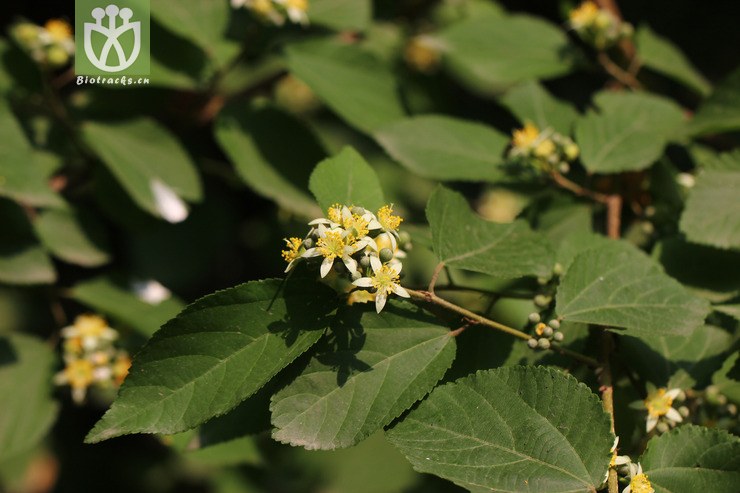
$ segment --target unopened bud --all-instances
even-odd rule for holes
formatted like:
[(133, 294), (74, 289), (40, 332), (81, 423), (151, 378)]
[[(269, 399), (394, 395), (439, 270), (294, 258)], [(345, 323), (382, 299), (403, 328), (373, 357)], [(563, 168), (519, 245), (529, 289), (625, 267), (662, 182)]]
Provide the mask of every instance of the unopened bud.
[(388, 248), (384, 248), (380, 250), (379, 255), (380, 260), (384, 263), (389, 261), (392, 260), (394, 255), (392, 250)]
[(553, 338), (556, 342), (560, 342), (563, 341), (564, 337), (564, 335), (563, 333), (558, 331), (554, 333)]
[(528, 315), (528, 319), (530, 323), (534, 323), (535, 324), (539, 322), (540, 322), (541, 318), (539, 313), (535, 312), (533, 312)]
[(548, 338), (553, 336), (554, 331), (553, 331), (552, 327), (548, 326), (546, 326), (543, 330), (543, 335)]
[(548, 325), (552, 328), (556, 330), (560, 328), (560, 324), (559, 320), (555, 319), (553, 319), (548, 322)]
[(690, 412), (689, 411), (688, 407), (684, 406), (680, 406), (678, 409), (678, 411), (681, 415), (682, 417), (686, 418), (688, 417)]
[(538, 343), (537, 339), (531, 338), (527, 341), (527, 345), (531, 348), (533, 349), (537, 347)]
[(543, 308), (548, 307), (551, 301), (551, 297), (545, 295), (539, 294), (535, 296), (533, 300), (536, 305)]
[(659, 422), (656, 427), (657, 431), (660, 433), (664, 433), (668, 431), (669, 429), (669, 425), (664, 422)]
[(540, 338), (537, 342), (537, 344), (540, 348), (545, 349), (549, 349), (551, 344), (548, 338)]

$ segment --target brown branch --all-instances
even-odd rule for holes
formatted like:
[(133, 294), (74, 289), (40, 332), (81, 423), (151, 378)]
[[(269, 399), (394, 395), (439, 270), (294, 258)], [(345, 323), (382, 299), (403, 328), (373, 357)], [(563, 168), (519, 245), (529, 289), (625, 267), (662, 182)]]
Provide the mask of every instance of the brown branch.
[(602, 204), (607, 205), (610, 199), (609, 195), (594, 191), (581, 186), (565, 177), (557, 171), (553, 171), (549, 174), (553, 180), (558, 186), (571, 192), (578, 196), (585, 197)]
[[(623, 17), (616, 1), (617, 0), (596, 0), (597, 5), (602, 9), (611, 12), (613, 16), (623, 23)], [(633, 42), (629, 39), (622, 39), (619, 44), (619, 46), (628, 60), (635, 60), (636, 48)]]
[(635, 90), (640, 89), (644, 86), (637, 79), (633, 73), (624, 69), (616, 63), (604, 52), (599, 52), (597, 56), (597, 60), (607, 73), (616, 79), (620, 83), (625, 86)]
[(434, 270), (428, 286), (428, 291), (433, 294), (435, 285), (438, 278), (441, 272), (445, 267), (444, 262), (440, 262), (435, 268)]
[(610, 238), (615, 239), (619, 239), (621, 235), (620, 233), (621, 229), (622, 198), (619, 194), (613, 194), (608, 196), (607, 207), (607, 233)]

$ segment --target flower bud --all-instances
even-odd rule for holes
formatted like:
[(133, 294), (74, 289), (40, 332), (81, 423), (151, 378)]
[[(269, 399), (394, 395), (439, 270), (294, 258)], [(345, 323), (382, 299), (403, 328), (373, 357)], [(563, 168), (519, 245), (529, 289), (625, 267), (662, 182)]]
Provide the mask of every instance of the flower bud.
[(548, 338), (540, 338), (537, 342), (538, 347), (539, 347), (543, 349), (549, 349), (551, 344)]
[(359, 263), (361, 267), (365, 268), (369, 268), (371, 264), (369, 256), (364, 256), (360, 258)]
[(577, 145), (571, 141), (563, 147), (563, 152), (565, 156), (568, 161), (573, 161), (579, 156), (580, 152), (578, 145)]
[(656, 427), (657, 431), (660, 433), (664, 433), (668, 431), (669, 429), (669, 425), (664, 422), (659, 422)]
[(393, 255), (393, 251), (389, 248), (384, 248), (380, 250), (379, 255), (380, 260), (384, 263), (388, 262), (393, 259), (394, 253)]
[(563, 333), (558, 331), (554, 333), (553, 338), (556, 342), (560, 342), (563, 341), (564, 337), (564, 335)]
[(549, 321), (548, 324), (551, 328), (556, 330), (560, 328), (560, 324), (559, 320), (555, 319), (553, 319)]
[(690, 413), (688, 407), (684, 406), (680, 406), (678, 409), (678, 411), (681, 415), (682, 417), (686, 418), (688, 417)]
[(539, 322), (540, 322), (541, 318), (539, 313), (535, 312), (533, 312), (528, 315), (528, 321), (535, 324)]
[(559, 276), (563, 274), (563, 267), (560, 263), (556, 263), (553, 267), (553, 271), (552, 271), (555, 276)]
[(533, 300), (536, 305), (543, 308), (548, 307), (551, 301), (551, 297), (541, 294), (539, 294), (535, 296)]
[(531, 348), (533, 349), (537, 347), (538, 346), (538, 342), (536, 339), (532, 338), (531, 338), (527, 341), (527, 345)]
[(66, 65), (70, 59), (69, 55), (63, 48), (59, 46), (53, 45), (48, 48), (47, 53), (47, 60), (50, 66), (55, 67), (60, 67)]
[(543, 330), (543, 335), (548, 338), (553, 336), (554, 331), (553, 331), (552, 327), (548, 326), (546, 326)]

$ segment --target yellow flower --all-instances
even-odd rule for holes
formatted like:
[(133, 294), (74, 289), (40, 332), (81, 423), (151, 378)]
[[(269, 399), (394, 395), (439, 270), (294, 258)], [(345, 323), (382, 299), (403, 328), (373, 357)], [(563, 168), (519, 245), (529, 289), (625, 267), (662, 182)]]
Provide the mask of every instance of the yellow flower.
[(544, 323), (540, 322), (535, 327), (535, 331), (538, 336), (542, 336), (544, 332), (544, 331), (547, 327), (548, 326)]
[(309, 4), (308, 0), (286, 0), (285, 4), (286, 8), (291, 9), (296, 9), (305, 12), (308, 10)]
[(441, 57), (439, 49), (433, 39), (428, 36), (420, 35), (413, 38), (408, 42), (404, 50), (404, 59), (409, 66), (423, 73), (432, 73), (439, 65)]
[(81, 338), (82, 347), (86, 350), (93, 350), (102, 344), (102, 342), (109, 342), (115, 340), (118, 336), (118, 332), (109, 327), (105, 319), (97, 315), (91, 314), (84, 314), (76, 317), (74, 324), (63, 328), (61, 332), (63, 337), (66, 339)]
[(332, 204), (327, 211), (327, 218), (332, 222), (338, 224), (342, 223), (342, 211), (343, 207), (339, 204)]
[(358, 239), (367, 235), (369, 231), (368, 226), (369, 221), (358, 214), (352, 214), (343, 218), (342, 225), (347, 232), (347, 236), (353, 239)]
[(300, 238), (294, 237), (284, 239), (286, 244), (287, 248), (281, 252), (282, 257), (286, 262), (290, 263), (294, 261), (299, 256), (298, 252), (303, 242)]
[(387, 231), (396, 231), (399, 227), (403, 220), (400, 216), (393, 215), (393, 204), (382, 206), (378, 211), (377, 216), (378, 221), (383, 229)]
[(539, 136), (540, 134), (538, 127), (528, 121), (523, 128), (513, 131), (513, 137), (512, 142), (514, 147), (520, 149), (526, 149), (533, 145)]
[(400, 273), (402, 266), (400, 262), (384, 264), (376, 257), (372, 256), (370, 259), (373, 275), (368, 277), (362, 277), (352, 282), (355, 286), (375, 289), (376, 312), (380, 313), (386, 303), (388, 294), (394, 293), (402, 297), (409, 298), (409, 294), (399, 283), (400, 277)]
[(599, 12), (599, 8), (593, 1), (587, 0), (578, 7), (572, 10), (569, 15), (571, 26), (575, 29), (579, 29), (591, 25), (595, 22)]
[(341, 257), (347, 244), (340, 231), (330, 230), (325, 232), (325, 236), (318, 239), (318, 250), (321, 255), (328, 259), (332, 260), (337, 257)]
[(316, 247), (308, 249), (301, 257), (309, 258), (323, 255), (324, 259), (320, 267), (320, 274), (322, 278), (326, 277), (333, 265), (335, 259), (340, 258), (351, 274), (357, 273), (357, 261), (351, 257), (359, 250), (365, 247), (365, 242), (356, 242), (356, 238), (349, 236), (344, 237), (342, 228), (331, 229), (327, 229), (323, 224), (319, 224), (317, 231), (319, 237)]
[(89, 361), (85, 359), (74, 359), (69, 361), (64, 369), (55, 375), (54, 382), (58, 385), (70, 385), (72, 389), (72, 395), (73, 399), (76, 403), (80, 403), (84, 401), (87, 388), (94, 382), (95, 378), (93, 364)]
[(534, 150), (534, 155), (541, 158), (547, 158), (554, 154), (556, 150), (556, 147), (554, 143), (551, 139), (546, 139), (538, 144)]
[(69, 23), (61, 19), (51, 19), (45, 23), (44, 27), (54, 41), (61, 42), (68, 40), (72, 38), (72, 29)]
[(638, 469), (637, 473), (631, 479), (630, 483), (623, 491), (623, 493), (654, 493), (655, 491), (652, 486), (649, 480), (647, 475), (642, 472), (642, 468), (638, 464)]
[(273, 12), (274, 8), (270, 0), (253, 0), (251, 5), (251, 9), (256, 13), (263, 16), (267, 17)]

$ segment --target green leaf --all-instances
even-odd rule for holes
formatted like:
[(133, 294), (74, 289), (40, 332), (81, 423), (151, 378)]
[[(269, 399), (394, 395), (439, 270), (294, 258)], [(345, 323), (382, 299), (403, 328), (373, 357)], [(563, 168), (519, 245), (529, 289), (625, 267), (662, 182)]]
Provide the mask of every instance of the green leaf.
[(360, 206), (373, 211), (382, 207), (385, 203), (381, 186), (377, 175), (373, 169), (360, 154), (351, 147), (345, 147), (340, 153), (319, 163), (310, 176), (309, 187), (322, 209), (326, 210), (335, 203)]
[(257, 444), (255, 438), (251, 436), (246, 436), (209, 446), (187, 451), (183, 457), (202, 465), (223, 467), (244, 464), (255, 466), (263, 465), (262, 457)]
[(470, 210), (466, 200), (462, 195), (440, 186), (430, 197), (426, 210), (426, 215), (431, 227), (433, 249), (438, 258), (448, 266), (479, 272), (501, 278), (513, 278), (531, 275), (549, 277), (554, 263), (553, 255), (548, 242), (543, 236), (534, 232), (522, 221), (505, 224), (499, 224), (486, 221)]
[(687, 234), (687, 239), (693, 242), (725, 249), (740, 249), (740, 200), (738, 200), (738, 190), (740, 190), (740, 151), (721, 156), (722, 166), (711, 167), (701, 170), (697, 176), (695, 185), (690, 192), (680, 222), (680, 230)]
[(40, 212), (34, 220), (34, 228), (42, 243), (57, 257), (67, 262), (87, 267), (95, 267), (103, 265), (111, 260), (110, 247), (104, 226), (95, 215), (84, 209), (65, 208), (63, 209), (48, 209)]
[(675, 237), (660, 241), (653, 250), (653, 256), (661, 263), (668, 274), (679, 281), (697, 295), (707, 299), (712, 302), (721, 302), (730, 300), (740, 292), (740, 252), (723, 250), (687, 242), (681, 238)]
[(712, 377), (712, 383), (720, 393), (736, 404), (740, 404), (740, 353), (736, 352), (724, 362), (722, 366)]
[(41, 441), (53, 424), (57, 415), (58, 405), (51, 397), (52, 369), (55, 363), (55, 357), (49, 345), (29, 336), (17, 334), (6, 337), (0, 337), (0, 395), (4, 396), (0, 421), (0, 463), (29, 450)]
[(564, 75), (572, 69), (572, 57), (568, 53), (572, 49), (564, 32), (548, 22), (528, 15), (493, 15), (466, 19), (451, 26), (440, 34), (439, 40), (443, 48), (445, 65), (452, 74), (471, 89), (484, 94), (493, 94), (521, 82), (536, 79), (546, 79)]
[(316, 137), (308, 128), (294, 117), (274, 107), (246, 107), (235, 104), (224, 109), (220, 114), (216, 123), (215, 136), (221, 147), (234, 164), (240, 177), (259, 194), (275, 201), (280, 206), (297, 214), (313, 218), (319, 216), (320, 212), (306, 190), (310, 174), (316, 163), (326, 157), (326, 153)]
[(732, 344), (732, 336), (723, 329), (709, 325), (696, 327), (688, 336), (643, 336), (639, 339), (626, 336), (621, 338), (622, 347), (621, 352), (632, 367), (645, 379), (661, 387), (688, 389), (689, 388), (702, 388), (708, 384), (713, 373), (721, 367), (724, 354)]
[(351, 447), (389, 423), (415, 402), (425, 396), (442, 377), (451, 364), (455, 354), (455, 342), (448, 329), (438, 324), (434, 318), (400, 303), (391, 303), (380, 315), (371, 310), (362, 312), (356, 307), (340, 312), (332, 326), (333, 342), (328, 349), (318, 353), (301, 375), (284, 389), (273, 396), (271, 407), (274, 439), (308, 449), (330, 449)]
[(167, 201), (158, 200), (155, 191), (158, 183), (167, 187), (179, 198), (189, 201), (199, 201), (202, 196), (200, 180), (193, 161), (174, 135), (153, 120), (145, 117), (121, 122), (96, 123), (88, 122), (82, 128), (83, 135), (88, 145), (99, 155), (103, 162), (135, 202), (143, 209), (155, 216), (165, 218), (172, 222), (178, 222), (182, 218), (169, 216)]
[(546, 491), (550, 493), (594, 492), (604, 480), (610, 458), (610, 449), (614, 440), (607, 415), (603, 412), (599, 398), (572, 376), (549, 368), (517, 366), (483, 371), (435, 389), (428, 398), (389, 431), (388, 436), (418, 471), (435, 474), (477, 493), (496, 491), (519, 492)]
[(553, 97), (538, 81), (530, 81), (512, 88), (500, 100), (522, 123), (527, 122), (533, 123), (541, 129), (551, 128), (564, 135), (570, 135), (574, 123), (579, 116), (578, 111), (570, 104)]
[(130, 433), (175, 433), (192, 428), (215, 416), (223, 414), (257, 391), (281, 370), (318, 341), (328, 323), (326, 315), (334, 306), (335, 295), (333, 291), (312, 281), (294, 278), (281, 289), (282, 282), (277, 280), (251, 282), (207, 296), (189, 306), (160, 330), (135, 357), (131, 370), (111, 408), (87, 435), (86, 442), (91, 443)]
[(7, 197), (25, 204), (36, 206), (60, 206), (64, 203), (59, 197), (48, 185), (49, 176), (60, 164), (59, 158), (52, 154), (36, 150), (32, 147), (12, 113), (4, 98), (0, 98), (0, 142), (4, 143), (0, 148), (0, 197)]
[(656, 493), (695, 493), (699, 491), (710, 491), (714, 493), (736, 493), (740, 478), (740, 439), (722, 430), (705, 428), (693, 425), (684, 425), (662, 435), (657, 436), (650, 440), (640, 462)]
[(291, 45), (287, 50), (287, 60), (290, 71), (309, 86), (328, 106), (351, 125), (364, 132), (371, 133), (386, 124), (405, 117), (405, 110), (401, 101), (395, 78), (388, 66), (369, 53), (356, 46), (341, 44), (332, 40), (321, 40)]
[(681, 51), (668, 40), (658, 35), (647, 26), (641, 26), (636, 33), (636, 42), (642, 64), (647, 67), (674, 79), (693, 89), (704, 97), (711, 92), (711, 86), (701, 73), (696, 69)]
[(725, 305), (717, 305), (712, 308), (717, 311), (723, 313), (732, 317), (736, 320), (740, 321), (740, 304), (727, 304)]
[(178, 35), (193, 42), (209, 56), (222, 64), (228, 61), (238, 53), (238, 44), (225, 39), (232, 9), (226, 1), (212, 0), (157, 0), (151, 3), (151, 14), (157, 21), (169, 30)]
[(358, 30), (363, 31), (368, 27), (372, 19), (372, 2), (369, 0), (312, 0), (309, 4), (308, 16), (312, 24), (320, 25), (339, 30)]
[(707, 302), (688, 293), (682, 285), (665, 274), (659, 264), (628, 243), (615, 241), (600, 247), (586, 250), (576, 256), (563, 278), (557, 292), (556, 303), (557, 313), (566, 320), (628, 329), (630, 334), (635, 336), (686, 335), (702, 324), (709, 311)]
[(603, 92), (594, 96), (594, 104), (598, 110), (593, 110), (577, 121), (575, 137), (581, 149), (581, 160), (588, 171), (598, 173), (617, 173), (625, 171), (635, 171), (647, 168), (661, 156), (664, 148), (682, 122), (684, 117), (680, 107), (671, 101), (657, 96), (641, 93)]
[(112, 276), (101, 276), (78, 283), (71, 288), (70, 293), (71, 298), (134, 329), (147, 338), (156, 332), (162, 325), (180, 312), (184, 306), (183, 302), (176, 297), (172, 297), (155, 304), (148, 303), (136, 295), (131, 285), (123, 280)]
[(440, 180), (481, 181), (494, 182), (499, 180), (505, 175), (498, 165), (503, 164), (503, 153), (509, 143), (509, 137), (483, 124), (442, 116), (427, 115), (415, 117), (392, 123), (379, 129), (375, 134), (376, 139), (389, 155), (416, 174), (426, 177)]
[(699, 107), (686, 129), (687, 133), (692, 136), (700, 136), (710, 134), (735, 131), (740, 129), (740, 69), (737, 69), (718, 85), (710, 96)]
[(56, 273), (51, 260), (36, 238), (31, 225), (25, 212), (18, 204), (4, 199), (0, 199), (0, 216), (3, 220), (0, 230), (0, 282), (12, 284), (52, 284), (56, 279)]

